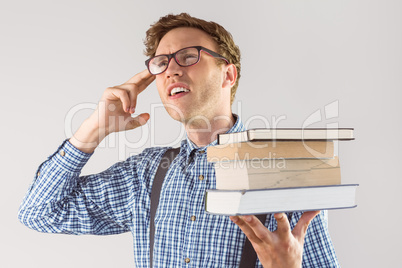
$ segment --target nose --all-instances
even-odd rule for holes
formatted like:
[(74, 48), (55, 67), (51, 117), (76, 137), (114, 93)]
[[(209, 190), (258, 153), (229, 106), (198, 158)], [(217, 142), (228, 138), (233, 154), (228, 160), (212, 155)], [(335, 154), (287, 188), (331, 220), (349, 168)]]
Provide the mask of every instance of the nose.
[(174, 58), (171, 58), (170, 62), (169, 63), (168, 67), (165, 72), (165, 74), (169, 79), (169, 77), (180, 76), (182, 75), (182, 67), (178, 65)]

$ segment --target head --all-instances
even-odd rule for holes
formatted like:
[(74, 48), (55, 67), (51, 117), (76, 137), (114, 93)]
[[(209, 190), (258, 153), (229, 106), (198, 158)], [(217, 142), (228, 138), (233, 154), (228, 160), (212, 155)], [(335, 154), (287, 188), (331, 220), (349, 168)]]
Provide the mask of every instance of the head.
[[(149, 57), (155, 56), (158, 47), (162, 38), (171, 30), (182, 27), (187, 27), (199, 29), (209, 35), (216, 44), (217, 48), (216, 52), (223, 56), (232, 64), (236, 67), (237, 73), (237, 80), (231, 88), (231, 93), (230, 104), (232, 104), (234, 100), (240, 77), (241, 64), (240, 63), (240, 51), (238, 46), (234, 42), (231, 34), (220, 25), (214, 22), (210, 22), (193, 17), (186, 13), (182, 13), (178, 15), (169, 15), (162, 17), (147, 30), (146, 34), (146, 38), (144, 42), (146, 47), (145, 51), (145, 55)], [(225, 64), (225, 62), (217, 60), (217, 64)]]

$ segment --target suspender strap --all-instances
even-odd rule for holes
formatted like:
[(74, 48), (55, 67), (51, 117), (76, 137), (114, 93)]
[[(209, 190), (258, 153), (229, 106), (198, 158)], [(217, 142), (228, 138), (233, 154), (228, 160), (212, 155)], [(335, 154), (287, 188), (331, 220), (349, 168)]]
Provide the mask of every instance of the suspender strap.
[[(151, 191), (150, 228), (150, 260), (151, 268), (153, 267), (153, 251), (155, 230), (155, 226), (154, 222), (156, 211), (158, 206), (161, 189), (165, 176), (171, 164), (179, 152), (181, 148), (171, 148), (166, 151), (162, 158), (155, 175)], [(244, 245), (240, 264), (239, 268), (254, 268), (257, 260), (257, 255), (250, 241), (246, 238), (245, 244)], [(266, 220), (267, 216), (266, 214), (262, 215), (257, 215), (257, 218), (264, 224)]]
[(161, 161), (156, 172), (151, 190), (151, 198), (150, 221), (150, 262), (152, 268), (153, 266), (153, 251), (154, 241), (155, 227), (154, 222), (156, 211), (158, 206), (161, 189), (165, 176), (170, 166), (174, 159), (180, 151), (180, 147), (178, 148), (174, 148), (168, 149), (162, 157)]
[[(239, 268), (254, 268), (256, 264), (257, 256), (257, 255), (251, 243), (247, 237), (243, 248), (240, 265)], [(264, 215), (256, 215), (259, 220), (260, 220), (264, 225), (267, 217), (267, 214), (262, 214)]]

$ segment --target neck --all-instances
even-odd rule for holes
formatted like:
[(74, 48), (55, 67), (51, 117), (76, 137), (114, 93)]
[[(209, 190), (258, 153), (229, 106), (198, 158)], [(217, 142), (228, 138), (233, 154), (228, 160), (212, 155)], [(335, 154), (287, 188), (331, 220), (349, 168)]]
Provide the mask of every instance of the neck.
[(215, 117), (210, 119), (206, 119), (205, 117), (193, 118), (187, 122), (186, 122), (185, 126), (187, 134), (190, 140), (199, 147), (205, 146), (209, 144), (213, 141), (217, 139), (217, 135), (227, 132), (235, 123), (235, 119), (231, 113), (228, 115), (223, 115)]

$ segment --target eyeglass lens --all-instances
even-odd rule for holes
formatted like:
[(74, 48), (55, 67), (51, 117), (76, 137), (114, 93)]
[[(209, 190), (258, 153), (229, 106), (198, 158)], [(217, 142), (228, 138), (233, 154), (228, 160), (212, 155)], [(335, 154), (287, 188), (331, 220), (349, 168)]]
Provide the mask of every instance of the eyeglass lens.
[[(192, 48), (187, 48), (180, 50), (175, 53), (174, 57), (176, 61), (179, 65), (184, 67), (193, 65), (197, 63), (199, 59), (199, 51), (197, 48), (191, 47)], [(154, 74), (158, 74), (163, 72), (167, 69), (169, 62), (169, 56), (165, 55), (161, 55), (159, 56), (153, 57), (149, 63), (149, 68), (151, 73)]]

